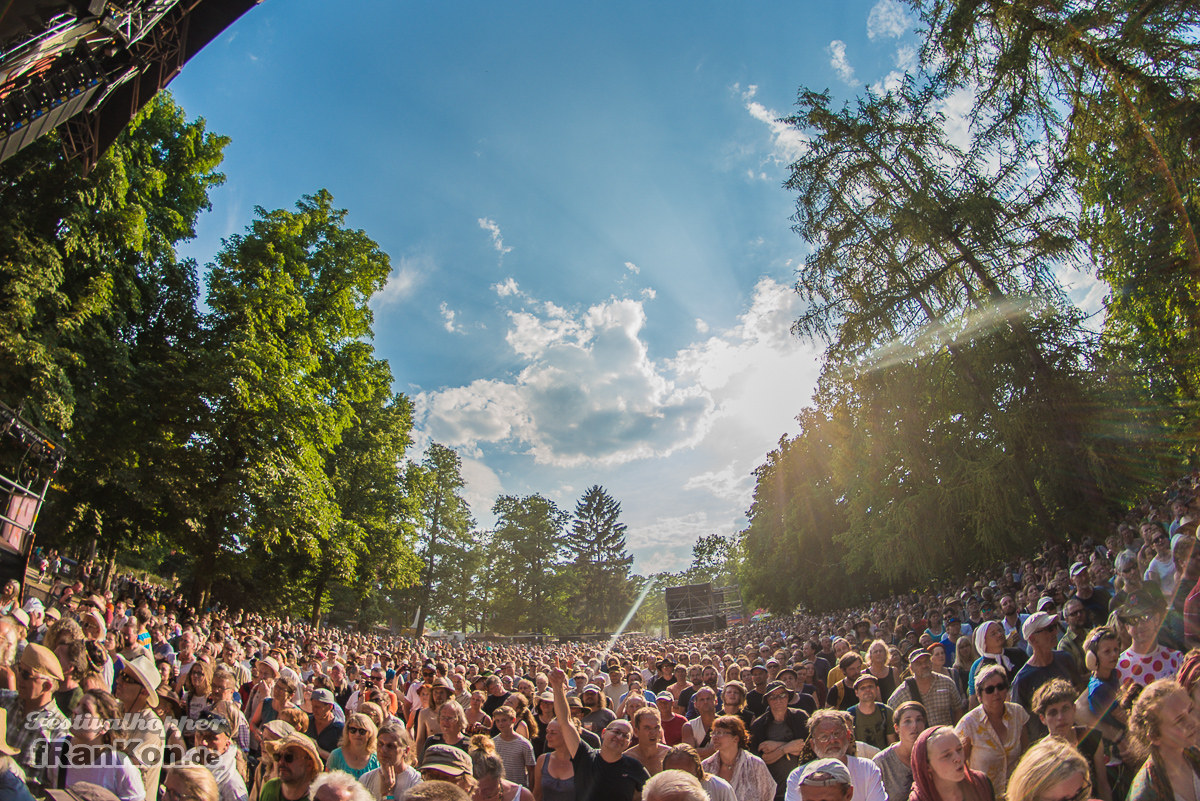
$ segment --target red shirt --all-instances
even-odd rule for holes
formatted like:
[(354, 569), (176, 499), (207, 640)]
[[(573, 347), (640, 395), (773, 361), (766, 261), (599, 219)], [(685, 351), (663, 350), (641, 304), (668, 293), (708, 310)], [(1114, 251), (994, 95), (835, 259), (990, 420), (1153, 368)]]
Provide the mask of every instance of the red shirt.
[(663, 742), (670, 747), (682, 743), (682, 729), (687, 721), (684, 716), (678, 714), (674, 714), (669, 718), (662, 719)]

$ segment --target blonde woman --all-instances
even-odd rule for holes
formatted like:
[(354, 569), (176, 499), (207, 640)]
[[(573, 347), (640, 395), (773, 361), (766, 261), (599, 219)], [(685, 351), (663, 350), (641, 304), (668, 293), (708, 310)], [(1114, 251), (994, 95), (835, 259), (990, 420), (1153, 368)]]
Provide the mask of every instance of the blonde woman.
[(1064, 740), (1054, 737), (1048, 737), (1031, 746), (1012, 773), (1007, 785), (1007, 801), (1061, 801), (1061, 799), (1090, 798), (1092, 786), (1087, 761), (1074, 746)]
[(376, 751), (378, 730), (371, 718), (363, 713), (354, 713), (348, 717), (338, 746), (331, 753), (325, 768), (330, 771), (344, 771), (357, 779), (364, 774), (379, 767)]

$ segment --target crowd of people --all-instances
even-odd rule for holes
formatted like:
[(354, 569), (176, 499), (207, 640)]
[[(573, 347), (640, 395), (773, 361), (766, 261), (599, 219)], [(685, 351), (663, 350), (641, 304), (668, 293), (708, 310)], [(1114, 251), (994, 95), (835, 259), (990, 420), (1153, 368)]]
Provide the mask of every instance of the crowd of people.
[(679, 640), (621, 637), (609, 648), (574, 642), (532, 646), (485, 640), (449, 642), (359, 633), (239, 612), (191, 609), (178, 593), (124, 577), (100, 593), (80, 579), (56, 579), (43, 600), (12, 583), (0, 590), (0, 799), (61, 798), (132, 801), (417, 801), (422, 799), (776, 801), (1167, 801), (1200, 801), (1200, 573), (1200, 474), (1186, 477), (1130, 513), (1105, 541), (1056, 541), (1032, 556), (959, 586), (933, 588), (834, 614), (798, 613)]

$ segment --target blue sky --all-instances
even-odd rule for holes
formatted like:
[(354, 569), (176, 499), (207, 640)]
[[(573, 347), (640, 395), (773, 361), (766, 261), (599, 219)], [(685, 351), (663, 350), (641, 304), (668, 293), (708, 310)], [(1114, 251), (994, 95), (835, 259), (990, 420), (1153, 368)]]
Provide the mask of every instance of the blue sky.
[(265, 0), (192, 59), (170, 88), (186, 111), (232, 139), (223, 168), (228, 177), (186, 253), (207, 264), (224, 238), (245, 228), (255, 206), (290, 209), (301, 195), (323, 188), (390, 254), (394, 272), (375, 304), (377, 348), (418, 410), (416, 459), (430, 438), (455, 447), (462, 456), (474, 515), (485, 526), (497, 495), (541, 492), (570, 510), (587, 487), (601, 483), (621, 502), (636, 570), (644, 573), (685, 567), (697, 536), (741, 530), (753, 487), (752, 471), (783, 435), (796, 433), (795, 414), (808, 402), (819, 368), (819, 348), (788, 333), (800, 307), (790, 285), (806, 248), (789, 227), (794, 199), (780, 186), (804, 139), (778, 124), (803, 84), (848, 98), (867, 85), (884, 88), (916, 60), (914, 23), (896, 0), (726, 3), (521, 3)]

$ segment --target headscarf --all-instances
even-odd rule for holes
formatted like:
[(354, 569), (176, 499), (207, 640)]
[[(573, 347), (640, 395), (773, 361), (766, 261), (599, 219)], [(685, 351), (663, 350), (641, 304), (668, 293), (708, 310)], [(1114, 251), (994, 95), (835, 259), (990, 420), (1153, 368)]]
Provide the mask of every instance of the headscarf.
[(975, 630), (974, 637), (976, 649), (982, 658), (989, 659), (1005, 668), (1006, 672), (1011, 675), (1014, 669), (1011, 661), (1004, 653), (1003, 647), (999, 653), (989, 653), (985, 651), (986, 636), (989, 629), (992, 625), (1000, 626), (1001, 624), (997, 621), (985, 621)]
[[(943, 801), (937, 790), (933, 772), (929, 765), (928, 752), (928, 741), (934, 737), (946, 733), (957, 735), (952, 727), (945, 726), (936, 726), (924, 730), (914, 744), (910, 759), (913, 777), (913, 782), (908, 801)], [(964, 767), (966, 777), (965, 781), (973, 790), (975, 799), (988, 799), (991, 795), (988, 781), (984, 774), (974, 771), (968, 767)]]

